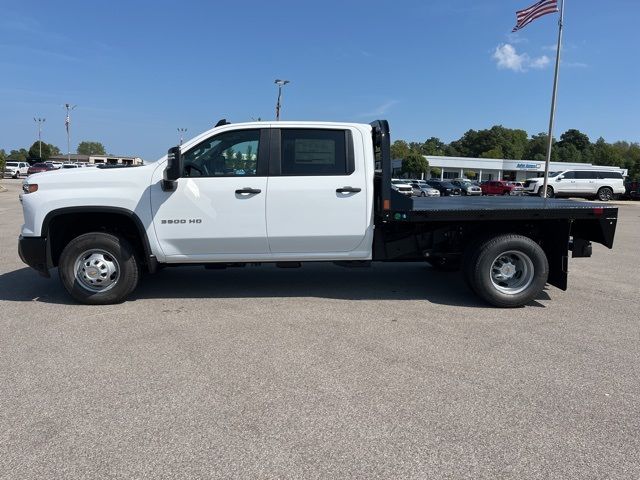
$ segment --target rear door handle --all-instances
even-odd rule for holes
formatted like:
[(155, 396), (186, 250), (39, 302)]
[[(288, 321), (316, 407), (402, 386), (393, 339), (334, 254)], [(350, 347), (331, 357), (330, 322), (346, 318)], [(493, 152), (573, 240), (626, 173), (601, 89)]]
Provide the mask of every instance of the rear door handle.
[(261, 189), (258, 189), (247, 187), (244, 188), (235, 190), (235, 193), (238, 194), (257, 194), (261, 193)]
[(337, 188), (336, 191), (338, 193), (357, 193), (361, 191), (361, 188), (356, 187), (344, 186), (346, 187)]

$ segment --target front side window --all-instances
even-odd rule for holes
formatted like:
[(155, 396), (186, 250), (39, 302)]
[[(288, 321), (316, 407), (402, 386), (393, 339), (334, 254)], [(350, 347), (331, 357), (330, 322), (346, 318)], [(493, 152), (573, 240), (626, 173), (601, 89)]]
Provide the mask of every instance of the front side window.
[(217, 177), (240, 176), (257, 176), (258, 155), (260, 139), (260, 130), (237, 130), (220, 133), (202, 142), (185, 153), (183, 157), (184, 177)]
[(575, 179), (576, 177), (576, 172), (570, 171), (571, 172), (566, 172), (563, 174), (563, 178), (566, 179)]
[(281, 134), (281, 174), (295, 176), (338, 175), (348, 175), (354, 172), (352, 165), (348, 165), (347, 138), (348, 131), (342, 130), (313, 129), (282, 129)]
[(575, 178), (578, 179), (584, 180), (589, 179), (593, 179), (597, 178), (596, 172), (581, 171), (577, 171), (576, 173), (575, 171)]

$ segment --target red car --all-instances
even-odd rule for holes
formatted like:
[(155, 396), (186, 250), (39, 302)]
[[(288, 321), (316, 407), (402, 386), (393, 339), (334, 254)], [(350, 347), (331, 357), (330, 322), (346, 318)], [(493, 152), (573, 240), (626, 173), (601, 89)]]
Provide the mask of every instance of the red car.
[(485, 195), (521, 195), (523, 192), (523, 187), (516, 182), (506, 181), (488, 181), (481, 184), (482, 194)]
[(44, 163), (35, 163), (28, 168), (28, 170), (27, 174), (29, 175), (37, 173), (45, 172), (50, 171), (55, 169), (52, 165)]

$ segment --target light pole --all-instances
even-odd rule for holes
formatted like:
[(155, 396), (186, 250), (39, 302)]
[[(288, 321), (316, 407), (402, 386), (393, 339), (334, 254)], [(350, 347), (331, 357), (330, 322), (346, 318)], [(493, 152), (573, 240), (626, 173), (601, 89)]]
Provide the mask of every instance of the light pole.
[(179, 137), (179, 145), (182, 145), (183, 141), (183, 134), (186, 133), (187, 129), (185, 128), (177, 128), (178, 133)]
[(38, 132), (39, 152), (39, 158), (41, 162), (42, 160), (42, 153), (41, 138), (42, 124), (47, 120), (44, 118), (39, 118), (34, 117), (34, 122), (36, 122), (38, 126)]
[(66, 115), (65, 124), (67, 135), (67, 143), (68, 149), (67, 159), (70, 164), (70, 122), (71, 124), (70, 117), (70, 111), (76, 108), (78, 106), (76, 105), (72, 105), (68, 103), (67, 102), (64, 106), (66, 109)]
[(277, 79), (276, 79), (274, 83), (278, 86), (278, 94), (276, 108), (276, 120), (279, 121), (280, 119), (281, 102), (282, 90), (283, 86), (291, 82), (289, 80)]

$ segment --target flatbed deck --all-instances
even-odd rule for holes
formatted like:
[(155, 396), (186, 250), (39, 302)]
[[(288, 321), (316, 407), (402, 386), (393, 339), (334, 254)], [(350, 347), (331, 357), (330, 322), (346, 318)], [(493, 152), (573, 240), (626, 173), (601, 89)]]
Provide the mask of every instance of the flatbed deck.
[(617, 218), (617, 207), (600, 202), (578, 201), (563, 199), (547, 199), (535, 196), (487, 197), (470, 197), (466, 196), (454, 197), (404, 197), (392, 195), (391, 210), (388, 220), (403, 221), (423, 221), (458, 220), (511, 220), (546, 219), (566, 219)]

